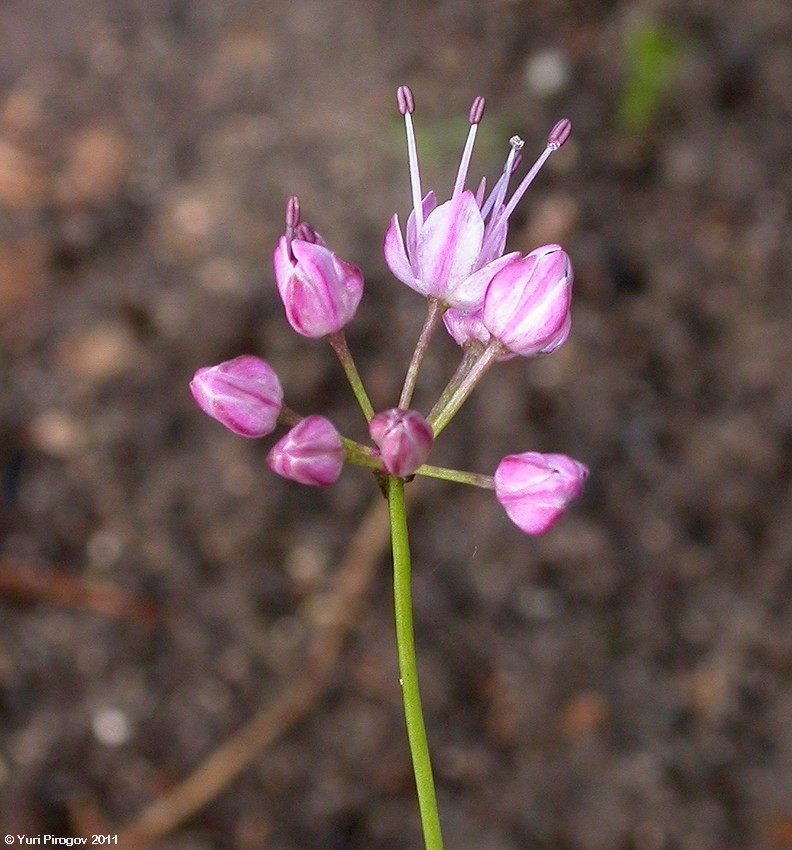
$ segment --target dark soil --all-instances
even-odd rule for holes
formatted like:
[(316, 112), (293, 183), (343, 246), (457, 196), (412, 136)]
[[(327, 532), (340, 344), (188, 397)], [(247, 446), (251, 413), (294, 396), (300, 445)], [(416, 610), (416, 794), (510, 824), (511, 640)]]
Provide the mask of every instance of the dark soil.
[[(0, 661), (0, 823), (7, 834), (75, 836), (77, 813), (95, 805), (114, 830), (179, 780), (278, 692), (300, 663), (315, 609), (376, 486), (365, 473), (349, 469), (334, 488), (320, 492), (277, 479), (265, 466), (271, 439), (244, 441), (200, 414), (186, 389), (194, 369), (246, 352), (265, 356), (280, 373), (291, 408), (328, 414), (348, 434), (362, 438), (362, 421), (328, 345), (292, 334), (275, 291), (270, 260), (290, 193), (337, 252), (366, 270), (368, 293), (348, 338), (378, 408), (393, 406), (423, 313), (423, 301), (389, 275), (380, 251), (389, 216), (409, 209), (406, 155), (393, 92), (399, 83), (414, 87), (426, 186), (451, 187), (473, 96), (489, 98), (473, 172), (496, 176), (514, 132), (538, 155), (553, 122), (569, 115), (575, 135), (541, 175), (514, 221), (510, 245), (525, 252), (543, 242), (561, 241), (576, 265), (575, 325), (570, 343), (549, 359), (499, 364), (437, 444), (434, 462), (490, 473), (505, 454), (533, 449), (569, 453), (592, 468), (586, 495), (545, 538), (522, 537), (488, 492), (430, 481), (412, 518), (417, 635), (448, 850), (779, 850), (792, 847), (792, 262), (789, 205), (792, 169), (792, 8), (786, 0), (344, 2), (244, 0), (6, 0), (0, 4)], [(400, 705), (386, 555), (330, 686), (309, 715), (209, 805), (157, 845), (168, 850), (418, 848), (421, 842)], [(422, 378), (416, 406), (427, 410), (457, 362), (455, 346), (439, 338)], [(101, 610), (73, 590), (95, 582), (122, 590), (131, 607)], [(670, 56), (666, 86), (652, 46), (651, 33)]]

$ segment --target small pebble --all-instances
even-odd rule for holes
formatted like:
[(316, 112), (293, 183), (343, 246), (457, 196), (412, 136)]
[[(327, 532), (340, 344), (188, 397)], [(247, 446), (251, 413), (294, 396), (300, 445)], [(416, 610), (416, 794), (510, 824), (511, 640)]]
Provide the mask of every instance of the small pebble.
[(120, 709), (104, 709), (97, 712), (92, 719), (92, 728), (94, 735), (99, 742), (107, 746), (114, 747), (120, 746), (126, 743), (132, 734), (127, 716)]
[(560, 50), (550, 49), (536, 53), (527, 60), (524, 70), (524, 77), (526, 84), (532, 93), (539, 97), (548, 98), (561, 92), (567, 85), (571, 76), (571, 70), (567, 57)]

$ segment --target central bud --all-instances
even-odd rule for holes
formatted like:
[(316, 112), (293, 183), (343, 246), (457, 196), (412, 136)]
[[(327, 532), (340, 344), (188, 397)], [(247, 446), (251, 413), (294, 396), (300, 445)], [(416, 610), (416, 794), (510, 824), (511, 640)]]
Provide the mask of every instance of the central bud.
[(372, 418), (369, 427), (370, 436), (379, 449), (384, 466), (390, 474), (400, 478), (404, 478), (414, 474), (427, 459), (433, 442), (433, 430), (420, 413), (410, 409), (394, 408), (379, 413)]

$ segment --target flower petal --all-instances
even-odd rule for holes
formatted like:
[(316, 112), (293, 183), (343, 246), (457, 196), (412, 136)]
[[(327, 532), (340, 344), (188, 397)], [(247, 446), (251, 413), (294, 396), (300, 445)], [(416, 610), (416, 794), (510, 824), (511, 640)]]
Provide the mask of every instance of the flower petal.
[[(415, 214), (413, 209), (409, 214), (406, 225), (406, 245), (408, 254), (410, 258), (414, 258), (416, 254), (417, 237), (415, 221)], [(429, 216), (437, 206), (437, 200), (435, 192), (431, 189), (423, 199), (422, 203), (423, 221), (425, 222)]]
[(416, 273), (428, 295), (446, 302), (446, 296), (471, 274), (476, 266), (482, 244), (484, 225), (479, 209), (471, 192), (467, 191), (439, 206), (429, 215), (419, 236), (414, 264)]
[(490, 283), (495, 274), (511, 262), (519, 257), (519, 252), (512, 252), (494, 260), (465, 279), (449, 293), (446, 301), (456, 308), (467, 312), (479, 310), (483, 305), (485, 294)]
[(384, 254), (387, 265), (396, 278), (419, 293), (424, 294), (419, 282), (413, 273), (406, 251), (404, 241), (399, 223), (398, 215), (394, 215), (384, 241)]

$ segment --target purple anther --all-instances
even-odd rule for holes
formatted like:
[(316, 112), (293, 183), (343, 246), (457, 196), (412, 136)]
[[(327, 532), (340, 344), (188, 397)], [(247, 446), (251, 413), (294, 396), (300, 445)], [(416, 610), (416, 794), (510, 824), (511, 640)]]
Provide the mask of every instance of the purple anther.
[(286, 226), (288, 230), (294, 230), (300, 222), (300, 204), (297, 196), (290, 196), (287, 202), (286, 209)]
[(547, 145), (554, 150), (558, 149), (566, 142), (570, 135), (572, 130), (572, 122), (566, 118), (561, 120), (554, 126), (549, 135), (547, 141)]
[(408, 86), (404, 85), (397, 88), (397, 101), (399, 110), (402, 115), (410, 114), (411, 116), (414, 112), (415, 108), (414, 96), (411, 90)]
[(471, 107), (469, 115), (469, 123), (472, 125), (479, 124), (483, 117), (486, 105), (486, 101), (484, 97), (478, 95), (474, 100)]
[(295, 227), (295, 236), (296, 238), (312, 244), (318, 244), (319, 240), (318, 235), (312, 226), (306, 222), (299, 222)]

